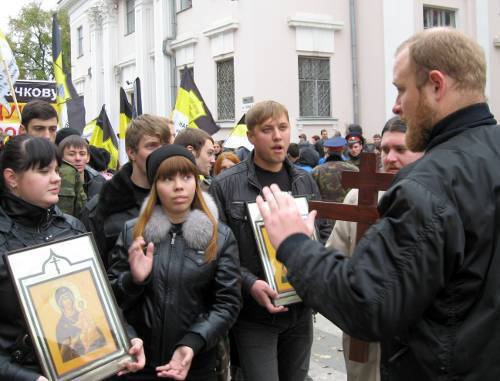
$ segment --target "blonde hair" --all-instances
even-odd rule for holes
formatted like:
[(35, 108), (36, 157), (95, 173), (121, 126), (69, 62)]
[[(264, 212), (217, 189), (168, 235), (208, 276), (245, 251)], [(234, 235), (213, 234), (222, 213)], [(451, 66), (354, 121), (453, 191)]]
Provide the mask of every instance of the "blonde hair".
[(289, 116), (286, 107), (279, 103), (271, 100), (257, 102), (245, 115), (245, 122), (249, 131), (252, 131), (255, 126), (261, 124), (270, 118), (277, 119), (283, 115), (285, 116), (289, 122)]
[(162, 144), (169, 144), (171, 133), (169, 126), (170, 120), (166, 118), (148, 114), (143, 114), (132, 120), (127, 128), (125, 138), (125, 144), (127, 149), (132, 149), (133, 151), (137, 151), (140, 140), (144, 135), (151, 136), (157, 136)]
[(195, 194), (191, 208), (200, 210), (207, 215), (212, 225), (212, 236), (208, 245), (205, 251), (205, 260), (209, 262), (215, 259), (217, 254), (217, 236), (218, 226), (217, 221), (210, 211), (204, 198), (203, 193), (199, 185), (199, 181), (197, 167), (189, 160), (181, 156), (174, 156), (163, 161), (158, 168), (151, 189), (146, 205), (140, 214), (134, 229), (134, 239), (143, 235), (146, 226), (159, 200), (156, 188), (157, 181), (161, 181), (168, 177), (179, 174), (184, 175), (191, 174), (195, 176), (196, 185)]
[(486, 80), (486, 62), (483, 50), (476, 42), (455, 29), (451, 28), (431, 28), (416, 34), (401, 44), (398, 48), (396, 55), (408, 47), (410, 62), (415, 70), (416, 75), (417, 87), (421, 87), (427, 82), (428, 74), (431, 70), (437, 70), (445, 74), (454, 79), (456, 83), (455, 88), (458, 90), (471, 90), (480, 92), (484, 95)]

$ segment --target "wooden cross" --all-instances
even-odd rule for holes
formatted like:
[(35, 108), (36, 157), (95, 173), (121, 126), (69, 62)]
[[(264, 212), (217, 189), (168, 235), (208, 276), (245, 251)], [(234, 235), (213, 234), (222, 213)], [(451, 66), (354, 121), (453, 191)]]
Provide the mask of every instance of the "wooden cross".
[[(309, 201), (309, 206), (310, 210), (317, 210), (317, 218), (327, 218), (345, 221), (357, 222), (356, 244), (360, 240), (366, 231), (379, 217), (377, 208), (378, 200), (378, 191), (383, 190), (388, 190), (395, 175), (386, 173), (377, 173), (377, 162), (375, 153), (362, 153), (360, 163), (360, 172), (352, 172), (346, 171), (342, 172), (342, 186), (345, 188), (356, 188), (359, 190), (358, 197), (358, 205), (348, 205), (334, 202), (314, 201)], [(355, 338), (351, 336), (350, 346), (349, 359), (356, 362), (365, 363), (368, 361), (368, 343)]]

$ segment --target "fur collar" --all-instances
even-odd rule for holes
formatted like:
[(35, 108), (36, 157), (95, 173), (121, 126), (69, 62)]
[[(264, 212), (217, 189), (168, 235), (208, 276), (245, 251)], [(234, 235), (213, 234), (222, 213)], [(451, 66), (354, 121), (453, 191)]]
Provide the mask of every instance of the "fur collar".
[[(212, 232), (213, 226), (210, 220), (206, 214), (200, 210), (192, 209), (182, 227), (182, 235), (188, 246), (193, 249), (204, 251), (208, 245), (212, 236)], [(156, 205), (150, 218), (145, 227), (144, 236), (146, 242), (152, 242), (156, 244), (165, 239), (172, 227), (172, 224), (163, 211), (160, 205)], [(216, 220), (218, 220), (218, 210), (214, 200), (207, 192), (202, 192), (208, 208)], [(144, 208), (149, 198), (145, 198), (142, 208)]]

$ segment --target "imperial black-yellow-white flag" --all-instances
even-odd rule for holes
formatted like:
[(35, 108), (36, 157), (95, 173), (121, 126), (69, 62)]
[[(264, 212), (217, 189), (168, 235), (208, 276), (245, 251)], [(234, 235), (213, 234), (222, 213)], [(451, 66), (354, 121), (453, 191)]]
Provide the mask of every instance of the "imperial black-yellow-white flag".
[(70, 127), (82, 132), (85, 125), (85, 111), (83, 97), (78, 95), (74, 87), (70, 76), (65, 73), (63, 65), (61, 34), (56, 15), (54, 13), (52, 27), (52, 49), (53, 67), (56, 84), (56, 101), (59, 110), (58, 114), (60, 127)]
[(119, 126), (119, 134), (120, 140), (125, 139), (126, 130), (129, 124), (133, 117), (133, 110), (132, 106), (128, 100), (127, 96), (123, 88), (120, 86), (120, 103)]
[(187, 67), (183, 72), (183, 74), (177, 96), (175, 107), (172, 114), (172, 118), (175, 127), (176, 133), (186, 128), (199, 128), (205, 131), (210, 135), (212, 135), (220, 129), (216, 124), (195, 83)]
[(88, 124), (85, 128), (94, 129), (89, 140), (89, 144), (98, 147), (103, 148), (110, 153), (110, 160), (108, 168), (116, 170), (118, 166), (118, 143), (116, 135), (112, 127), (106, 112), (104, 104), (98, 117)]
[(247, 137), (247, 128), (246, 124), (245, 119), (246, 114), (244, 114), (239, 121), (233, 129), (224, 143), (224, 148), (229, 148), (236, 149), (242, 147), (242, 146), (246, 148), (250, 151), (253, 151), (253, 146), (250, 142)]

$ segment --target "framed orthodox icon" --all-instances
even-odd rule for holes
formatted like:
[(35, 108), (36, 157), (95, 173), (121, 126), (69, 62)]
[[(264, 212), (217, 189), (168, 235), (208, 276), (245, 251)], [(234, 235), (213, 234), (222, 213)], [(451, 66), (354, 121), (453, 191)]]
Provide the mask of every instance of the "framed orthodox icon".
[[(296, 303), (301, 301), (293, 287), (289, 282), (287, 278), (287, 269), (276, 257), (276, 252), (271, 243), (261, 215), (256, 202), (247, 203), (248, 211), (260, 256), (265, 271), (266, 279), (271, 288), (277, 292), (279, 296), (274, 301), (274, 305), (278, 306)], [(295, 200), (302, 216), (306, 218), (309, 212), (308, 207), (308, 202), (306, 197), (296, 197)], [(317, 239), (316, 233), (314, 233), (312, 238)]]
[(67, 239), (11, 252), (4, 256), (17, 294), (40, 365), (46, 377), (51, 381), (61, 381), (77, 379), (82, 381), (104, 379), (121, 369), (120, 362), (132, 359), (128, 353), (130, 345), (115, 301), (93, 240), (89, 233)]

